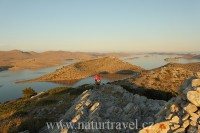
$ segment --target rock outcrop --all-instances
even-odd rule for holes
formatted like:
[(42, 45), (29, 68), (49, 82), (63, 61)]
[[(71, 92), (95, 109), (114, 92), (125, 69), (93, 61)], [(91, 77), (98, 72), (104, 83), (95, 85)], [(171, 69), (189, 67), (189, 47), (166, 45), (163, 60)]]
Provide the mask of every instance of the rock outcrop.
[(140, 131), (140, 133), (156, 133), (154, 132), (163, 133), (168, 133), (166, 132), (173, 133), (199, 133), (200, 131), (200, 88), (199, 90), (200, 84), (200, 74), (199, 72), (196, 76), (189, 79), (185, 81), (183, 86), (180, 87), (180, 89), (181, 95), (177, 96), (177, 97), (172, 99), (168, 102), (167, 102), (163, 108), (156, 116), (157, 116), (157, 120), (155, 125), (145, 128)]
[(185, 80), (194, 75), (195, 72), (181, 67), (176, 67), (169, 65), (167, 65), (156, 69), (143, 72), (142, 73), (139, 77), (129, 78), (130, 79), (125, 79), (126, 84), (133, 84), (133, 85), (141, 88), (157, 90), (165, 92), (168, 92), (176, 96), (180, 94), (178, 87), (182, 85), (184, 81)]
[(190, 71), (197, 72), (199, 72), (200, 70), (200, 62), (195, 62), (193, 63), (182, 64), (176, 63), (172, 63), (168, 64), (168, 66), (175, 67), (180, 67)]
[[(62, 132), (73, 132), (80, 133), (84, 132), (97, 133), (101, 132), (102, 133), (110, 133), (123, 132), (121, 133), (130, 132), (138, 132), (138, 130), (142, 128), (143, 124), (152, 124), (155, 120), (155, 116), (164, 105), (166, 102), (161, 100), (157, 100), (147, 99), (146, 97), (137, 95), (137, 94), (133, 95), (133, 94), (128, 92), (120, 86), (112, 85), (102, 85), (99, 89), (88, 90), (82, 93), (73, 103), (73, 105), (66, 113), (62, 118), (62, 122), (71, 122), (75, 124), (79, 122), (85, 123), (92, 122), (100, 122), (104, 123), (109, 122), (111, 123), (115, 121), (113, 129), (106, 127), (103, 129), (93, 129), (75, 130), (64, 128)], [(116, 122), (122, 123), (123, 122), (134, 122), (135, 126), (134, 129), (125, 128), (121, 127), (121, 129), (116, 129), (115, 126)], [(61, 131), (55, 130), (54, 133)]]

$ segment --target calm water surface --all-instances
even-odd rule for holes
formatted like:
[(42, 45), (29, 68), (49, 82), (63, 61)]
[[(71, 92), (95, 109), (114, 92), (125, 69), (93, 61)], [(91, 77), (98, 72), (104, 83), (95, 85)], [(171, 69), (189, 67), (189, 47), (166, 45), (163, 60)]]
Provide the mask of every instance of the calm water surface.
[[(178, 55), (160, 55), (155, 54), (151, 54), (147, 55), (136, 55), (126, 58), (128, 57), (124, 58), (121, 59), (132, 64), (134, 64), (142, 67), (147, 70), (153, 69), (167, 64), (168, 63), (170, 63), (163, 60), (166, 58), (168, 58), (181, 57)], [(200, 59), (180, 59), (177, 61), (172, 61), (175, 63), (185, 63), (200, 62)], [(137, 58), (134, 58), (135, 57)]]
[[(15, 84), (15, 82), (34, 78), (42, 76), (42, 75), (50, 73), (64, 66), (58, 66), (60, 67), (55, 67), (42, 69), (36, 70), (30, 70), (10, 71), (6, 71), (0, 72), (0, 102), (4, 102), (9, 100), (16, 99), (22, 97), (22, 91), (24, 88), (31, 87), (36, 91), (39, 92), (62, 86), (70, 86), (68, 85), (64, 85), (59, 83), (43, 82), (39, 82), (20, 84)], [(177, 55), (147, 55), (149, 56), (141, 55), (134, 55), (134, 56), (123, 58), (121, 59), (132, 64), (134, 64), (142, 67), (146, 69), (151, 69), (162, 66), (170, 62), (164, 62), (165, 57), (166, 58), (173, 57), (177, 57)], [(75, 87), (85, 84), (94, 84), (93, 77), (89, 77), (89, 78), (84, 79), (69, 85)], [(176, 63), (182, 63), (199, 62), (200, 60), (193, 60), (181, 59)], [(107, 78), (103, 78), (101, 83), (106, 83), (113, 80), (114, 79), (110, 80)], [(67, 63), (70, 64), (74, 62), (77, 62), (72, 60)], [(133, 57), (138, 57), (140, 58), (129, 59)]]

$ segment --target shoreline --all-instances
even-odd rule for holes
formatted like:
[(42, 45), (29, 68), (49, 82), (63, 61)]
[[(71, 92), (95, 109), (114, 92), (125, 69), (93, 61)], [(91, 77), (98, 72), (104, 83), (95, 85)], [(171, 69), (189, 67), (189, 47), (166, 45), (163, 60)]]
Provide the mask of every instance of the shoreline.
[[(87, 77), (82, 78), (78, 79), (64, 80), (48, 80), (32, 79), (28, 80), (20, 81), (15, 82), (15, 84), (23, 84), (27, 83), (40, 82), (48, 82), (61, 84), (66, 85), (70, 85), (71, 83), (73, 84), (82, 80), (85, 79), (93, 77), (94, 76), (89, 76)], [(122, 74), (111, 73), (107, 74), (100, 74), (100, 75), (102, 78), (110, 80), (111, 82), (119, 80), (121, 80), (134, 76), (136, 76), (136, 74)]]
[[(108, 73), (104, 75), (106, 76), (107, 75), (117, 75), (117, 74), (121, 76), (128, 75), (128, 74), (133, 75), (137, 74), (139, 72), (143, 71), (144, 69), (138, 66), (133, 65), (126, 62), (124, 62), (117, 58), (109, 57), (103, 57), (105, 58), (101, 58), (90, 60), (77, 62), (63, 67), (55, 71), (36, 78), (23, 81), (19, 81), (18, 83), (24, 83), (34, 81), (32, 82), (39, 81), (53, 81), (51, 82), (58, 81), (63, 81), (80, 80), (85, 78), (90, 77), (97, 74), (97, 73), (101, 74), (102, 73)], [(109, 67), (107, 67), (107, 64), (110, 64), (112, 61), (112, 65), (109, 65)], [(93, 65), (94, 63), (95, 65), (95, 66)], [(118, 66), (118, 68), (115, 67)]]

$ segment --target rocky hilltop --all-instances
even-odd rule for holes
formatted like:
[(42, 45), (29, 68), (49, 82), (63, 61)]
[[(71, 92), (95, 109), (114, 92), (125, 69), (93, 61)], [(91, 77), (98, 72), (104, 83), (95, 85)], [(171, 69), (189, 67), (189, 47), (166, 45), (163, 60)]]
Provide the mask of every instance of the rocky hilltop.
[(180, 67), (185, 69), (188, 70), (195, 72), (199, 72), (200, 70), (200, 62), (197, 62), (193, 63), (181, 64), (175, 63), (171, 63), (166, 66), (176, 67)]
[[(82, 133), (86, 132), (93, 133), (108, 133), (106, 132), (113, 133), (120, 132), (125, 133), (130, 132), (135, 133), (139, 132), (140, 133), (199, 133), (200, 129), (200, 89), (199, 91), (200, 83), (200, 72), (196, 77), (192, 77), (187, 80), (185, 80), (184, 85), (179, 88), (180, 95), (171, 99), (167, 102), (160, 100), (155, 100), (146, 98), (146, 97), (135, 94), (129, 92), (125, 89), (119, 86), (115, 85), (103, 85), (97, 89), (90, 89), (85, 91), (73, 101), (72, 105), (66, 113), (60, 119), (60, 123), (74, 123), (74, 125), (78, 125), (78, 122), (87, 123), (91, 122), (96, 123), (116, 122), (121, 123), (126, 122), (134, 122), (138, 124), (131, 129), (127, 128), (123, 128), (122, 125), (115, 130), (116, 123), (112, 126), (115, 128), (111, 130), (107, 129), (101, 129), (99, 125), (94, 126), (94, 129), (88, 129), (82, 125), (83, 130), (77, 129), (73, 129), (65, 127), (61, 129), (47, 129), (45, 126), (40, 132), (45, 132), (49, 131), (53, 133), (63, 133), (70, 132)], [(145, 127), (149, 125), (148, 124), (153, 126)]]
[[(154, 99), (145, 97), (141, 94), (139, 95), (128, 88), (121, 86), (112, 84), (107, 84), (97, 87), (94, 85), (85, 85), (78, 88), (69, 88), (65, 87), (53, 89), (46, 92), (42, 92), (37, 95), (27, 99), (21, 99), (0, 104), (0, 132), (5, 133), (9, 132), (12, 133), (24, 131), (21, 133), (36, 133), (34, 132), (47, 133), (49, 132), (54, 133), (69, 133), (74, 132), (79, 133), (108, 133), (114, 133), (118, 132), (125, 133), (136, 133), (140, 131), (140, 133), (199, 133), (200, 129), (200, 89), (199, 91), (200, 83), (200, 73), (198, 73), (193, 76), (184, 82), (182, 86), (177, 88), (179, 91), (178, 96), (171, 99), (168, 102), (163, 100), (156, 100), (159, 95), (154, 88), (148, 95), (152, 95), (154, 93)], [(81, 125), (81, 129), (77, 128), (66, 127), (66, 125), (60, 125), (53, 128), (48, 128), (46, 122), (57, 122), (63, 124), (69, 122), (74, 124), (75, 126), (80, 123), (110, 123), (109, 127), (99, 128), (100, 125), (93, 125), (93, 129), (87, 125)], [(132, 123), (131, 127), (126, 125)], [(152, 124), (154, 126), (147, 127)]]
[(157, 68), (152, 70), (144, 71), (137, 77), (133, 77), (120, 81), (115, 82), (115, 84), (128, 86), (132, 88), (132, 89), (137, 88), (148, 90), (157, 90), (159, 91), (171, 93), (174, 96), (179, 94), (178, 87), (182, 85), (185, 79), (187, 79), (192, 76), (197, 72), (199, 71), (200, 67), (198, 67), (200, 63), (180, 64), (171, 64), (171, 63), (159, 68)]
[(84, 78), (100, 73), (104, 73), (109, 74), (116, 73), (120, 74), (121, 73), (131, 73), (140, 72), (143, 70), (142, 68), (138, 66), (132, 65), (126, 62), (124, 62), (115, 57), (111, 56), (107, 57), (90, 60), (84, 61), (76, 63), (69, 65), (57, 70), (54, 72), (43, 76), (29, 81), (56, 81), (71, 80), (75, 80)]
[(124, 129), (122, 126), (120, 130), (114, 129), (104, 129), (92, 130), (94, 129), (89, 130), (85, 129), (81, 130), (75, 130), (65, 128), (62, 130), (49, 130), (45, 128), (40, 132), (53, 132), (51, 133), (67, 132), (71, 133), (72, 132), (81, 133), (85, 132), (94, 133), (110, 133), (123, 132), (121, 133), (130, 132), (136, 132), (142, 128), (144, 122), (146, 122), (146, 126), (150, 123), (154, 123), (155, 119), (155, 116), (164, 105), (166, 102), (162, 100), (157, 100), (147, 99), (146, 97), (131, 93), (119, 86), (113, 85), (107, 85), (109, 84), (100, 86), (100, 88), (87, 90), (85, 91), (73, 101), (73, 104), (67, 112), (60, 118), (63, 123), (68, 122), (72, 122), (76, 125), (79, 122), (85, 123), (90, 122), (118, 122), (122, 124), (124, 122), (128, 123), (129, 122), (135, 122), (135, 126), (134, 129)]
[(199, 133), (200, 131), (200, 74), (199, 72), (196, 76), (189, 79), (185, 81), (183, 86), (180, 87), (180, 93), (182, 94), (175, 98), (172, 98), (170, 101), (166, 103), (162, 110), (156, 115), (157, 117), (156, 124), (150, 127), (148, 127), (140, 131), (140, 133), (156, 133), (154, 132), (171, 133)]

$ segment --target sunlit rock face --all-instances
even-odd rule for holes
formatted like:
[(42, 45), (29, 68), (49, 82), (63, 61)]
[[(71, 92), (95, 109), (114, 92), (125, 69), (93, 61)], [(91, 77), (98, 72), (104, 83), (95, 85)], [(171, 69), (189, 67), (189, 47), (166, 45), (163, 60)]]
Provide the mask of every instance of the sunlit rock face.
[[(99, 129), (100, 124), (94, 129), (75, 130), (74, 132), (101, 132), (105, 133), (109, 132), (114, 133), (119, 131), (122, 132), (136, 132), (143, 127), (145, 122), (150, 124), (154, 123), (156, 119), (155, 116), (164, 105), (166, 102), (161, 100), (157, 100), (147, 99), (146, 97), (135, 94), (135, 95), (127, 91), (121, 87), (116, 85), (103, 85), (98, 88), (94, 88), (93, 90), (88, 90), (84, 92), (74, 101), (73, 100), (73, 105), (66, 113), (62, 118), (61, 122), (72, 122), (76, 124), (80, 122), (84, 123), (91, 122), (98, 122), (102, 123), (111, 122), (117, 122), (121, 123), (123, 122), (130, 123), (134, 123), (131, 129), (127, 128), (116, 129), (114, 124), (114, 129)], [(61, 132), (71, 132), (74, 130), (65, 128)], [(57, 132), (59, 131), (54, 131)]]
[(167, 102), (163, 108), (157, 115), (157, 119), (156, 124), (150, 127), (145, 128), (140, 131), (140, 133), (150, 133), (161, 132), (165, 133), (169, 132), (180, 133), (186, 133), (184, 132), (191, 133), (199, 133), (200, 131), (200, 93), (199, 89), (200, 85), (200, 79), (199, 75), (200, 73), (197, 73), (196, 76), (191, 78), (187, 80), (185, 80), (184, 86), (181, 87), (181, 93), (182, 94), (177, 97), (172, 99), (168, 102)]

